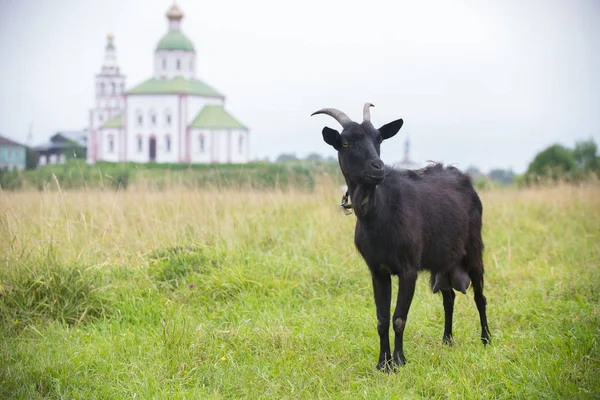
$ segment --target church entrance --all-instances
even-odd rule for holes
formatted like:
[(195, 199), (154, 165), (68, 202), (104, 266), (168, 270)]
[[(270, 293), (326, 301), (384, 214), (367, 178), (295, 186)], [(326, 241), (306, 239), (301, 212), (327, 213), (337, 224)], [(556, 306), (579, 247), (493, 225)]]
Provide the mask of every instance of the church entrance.
[(156, 139), (153, 135), (149, 140), (149, 157), (150, 161), (156, 161)]

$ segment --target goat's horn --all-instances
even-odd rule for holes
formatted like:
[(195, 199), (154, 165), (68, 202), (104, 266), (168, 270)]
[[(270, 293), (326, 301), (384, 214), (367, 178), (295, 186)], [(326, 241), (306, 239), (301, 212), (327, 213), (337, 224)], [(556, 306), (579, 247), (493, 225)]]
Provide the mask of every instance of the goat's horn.
[(342, 127), (346, 128), (349, 124), (353, 122), (345, 113), (339, 110), (332, 108), (325, 108), (320, 110), (319, 110), (311, 114), (311, 116), (313, 116), (317, 114), (325, 114), (330, 116), (337, 120), (342, 126)]
[(374, 105), (368, 102), (364, 104), (363, 111), (363, 120), (368, 121), (370, 121), (370, 107), (374, 107)]

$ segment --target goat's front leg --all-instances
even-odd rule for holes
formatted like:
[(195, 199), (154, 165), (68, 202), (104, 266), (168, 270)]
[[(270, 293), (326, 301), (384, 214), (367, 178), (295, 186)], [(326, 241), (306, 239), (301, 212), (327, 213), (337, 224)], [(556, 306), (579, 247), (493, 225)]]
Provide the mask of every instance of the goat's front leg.
[(393, 327), (395, 334), (395, 343), (393, 356), (393, 360), (396, 365), (402, 365), (406, 363), (406, 359), (403, 352), (403, 335), (406, 324), (408, 312), (413, 298), (417, 277), (417, 270), (408, 270), (399, 275), (399, 286), (396, 306), (393, 318)]
[(379, 274), (372, 272), (373, 287), (378, 321), (377, 328), (380, 340), (380, 351), (379, 358), (376, 369), (390, 372), (392, 359), (389, 340), (390, 311), (391, 299), (391, 278), (389, 274), (383, 273)]

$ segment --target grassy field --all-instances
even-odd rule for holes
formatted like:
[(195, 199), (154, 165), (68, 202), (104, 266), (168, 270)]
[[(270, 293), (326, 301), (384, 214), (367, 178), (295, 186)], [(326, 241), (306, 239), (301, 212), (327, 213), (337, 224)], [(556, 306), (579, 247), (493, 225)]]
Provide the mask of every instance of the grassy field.
[(135, 163), (131, 162), (121, 163), (99, 162), (90, 166), (83, 160), (71, 160), (64, 164), (47, 165), (34, 170), (28, 170), (20, 172), (0, 170), (0, 189), (5, 191), (18, 190), (44, 190), (54, 188), (57, 180), (62, 188), (70, 190), (79, 189), (125, 189), (130, 188), (152, 190), (169, 190), (182, 187), (212, 189), (284, 189), (292, 188), (313, 189), (318, 181), (326, 177), (342, 184), (344, 181), (337, 162), (300, 160), (299, 161), (274, 163), (266, 162), (253, 162), (242, 164), (191, 164)]
[(375, 370), (378, 347), (375, 310), (368, 270), (353, 247), (354, 216), (344, 216), (337, 206), (341, 192), (319, 183), (314, 191), (279, 191), (174, 189), (162, 191), (61, 191), (0, 193), (0, 399), (63, 399), (362, 398), (546, 398), (569, 399), (600, 398), (600, 186), (483, 191), (487, 310), (494, 343), (486, 349), (480, 343), (478, 317), (471, 293), (457, 295), (453, 347), (442, 346), (443, 310), (441, 297), (427, 287), (428, 276), (420, 277), (405, 333), (405, 352), (409, 363), (395, 374), (386, 375)]

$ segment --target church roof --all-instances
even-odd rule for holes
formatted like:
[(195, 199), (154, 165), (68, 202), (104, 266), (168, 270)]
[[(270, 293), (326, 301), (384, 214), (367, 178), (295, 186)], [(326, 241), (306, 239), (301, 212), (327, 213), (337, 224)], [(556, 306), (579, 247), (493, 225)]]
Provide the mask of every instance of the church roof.
[(198, 114), (190, 125), (191, 128), (201, 128), (208, 129), (212, 128), (235, 129), (247, 129), (247, 127), (242, 124), (226, 111), (222, 105), (206, 105)]
[(157, 46), (156, 50), (173, 50), (194, 51), (194, 47), (192, 43), (181, 31), (177, 30), (172, 30), (167, 33), (162, 37)]
[(122, 116), (120, 115), (108, 120), (101, 126), (101, 129), (110, 128), (121, 128), (122, 126)]
[(158, 79), (152, 78), (134, 87), (126, 93), (130, 95), (141, 94), (186, 94), (206, 97), (223, 98), (225, 97), (220, 93), (200, 80), (194, 79), (187, 79), (179, 77), (168, 79)]

